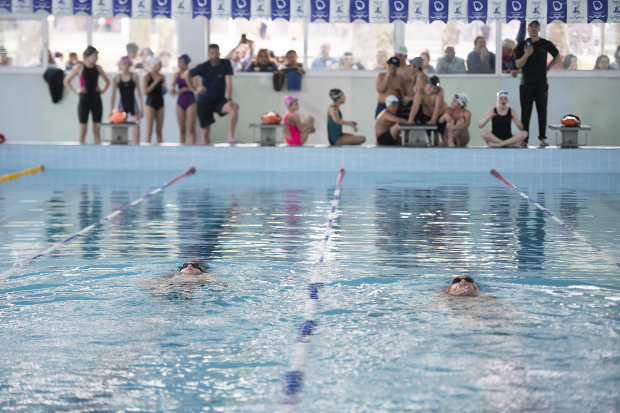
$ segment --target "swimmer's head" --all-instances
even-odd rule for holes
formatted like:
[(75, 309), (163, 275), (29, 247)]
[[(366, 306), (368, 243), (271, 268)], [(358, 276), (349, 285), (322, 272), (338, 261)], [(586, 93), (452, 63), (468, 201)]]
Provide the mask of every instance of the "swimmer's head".
[(508, 92), (504, 90), (500, 90), (497, 94), (497, 100), (500, 106), (505, 106), (507, 105), (509, 100), (509, 96)]
[(122, 70), (128, 70), (131, 68), (132, 64), (132, 63), (131, 59), (127, 56), (122, 56), (119, 62), (119, 68)]
[(392, 75), (396, 74), (398, 69), (400, 65), (400, 61), (397, 57), (393, 56), (394, 57), (389, 58), (387, 62), (387, 72)]
[(298, 98), (295, 97), (291, 95), (288, 95), (284, 97), (284, 103), (287, 108), (292, 111), (295, 111), (299, 109)]
[(344, 103), (345, 98), (344, 95), (344, 91), (340, 89), (334, 88), (329, 91), (329, 94), (330, 98), (335, 102)]
[(439, 78), (436, 76), (432, 76), (431, 78), (427, 80), (427, 84), (425, 86), (425, 90), (428, 95), (436, 93), (439, 90), (440, 84)]
[[(467, 107), (468, 101), (468, 96), (464, 93), (456, 93), (454, 97), (452, 104), (452, 108), (457, 109), (459, 104), (463, 108)], [(456, 103), (457, 107), (454, 107)]]
[(99, 53), (97, 49), (92, 46), (88, 46), (85, 50), (83, 54), (83, 61), (87, 61), (91, 64), (95, 64), (98, 59), (98, 55)]
[(179, 267), (181, 272), (184, 274), (188, 274), (195, 275), (205, 272), (208, 268), (207, 264), (202, 260), (198, 259), (194, 259), (185, 263)]
[(386, 108), (390, 113), (394, 114), (398, 111), (400, 102), (398, 98), (394, 95), (390, 95), (386, 97), (386, 101), (385, 102)]
[(479, 292), (477, 285), (474, 279), (470, 277), (466, 276), (456, 276), (451, 282), (448, 289), (449, 294), (457, 296), (477, 296)]

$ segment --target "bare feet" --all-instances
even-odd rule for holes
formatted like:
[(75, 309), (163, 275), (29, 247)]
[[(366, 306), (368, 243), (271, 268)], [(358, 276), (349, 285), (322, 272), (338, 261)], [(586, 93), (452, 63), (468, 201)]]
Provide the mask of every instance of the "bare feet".
[(228, 143), (231, 144), (242, 144), (245, 142), (240, 141), (233, 137), (228, 137)]

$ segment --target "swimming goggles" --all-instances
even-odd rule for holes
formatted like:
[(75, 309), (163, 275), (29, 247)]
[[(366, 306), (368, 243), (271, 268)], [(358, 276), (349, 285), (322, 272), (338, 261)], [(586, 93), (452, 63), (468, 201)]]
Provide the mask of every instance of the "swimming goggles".
[(194, 268), (201, 270), (201, 272), (204, 272), (204, 269), (200, 264), (192, 262), (188, 262), (179, 267), (180, 270), (187, 268), (190, 265)]
[(450, 286), (455, 282), (455, 281), (460, 282), (463, 280), (464, 280), (468, 283), (475, 283), (474, 279), (470, 277), (462, 277), (464, 278), (458, 277), (456, 277), (451, 281)]

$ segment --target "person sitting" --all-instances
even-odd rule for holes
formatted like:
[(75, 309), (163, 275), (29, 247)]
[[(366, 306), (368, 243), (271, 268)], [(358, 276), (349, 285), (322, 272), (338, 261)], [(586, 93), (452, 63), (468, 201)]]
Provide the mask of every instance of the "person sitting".
[(520, 72), (516, 66), (516, 60), (514, 54), (514, 50), (517, 46), (517, 42), (510, 38), (505, 38), (502, 42), (502, 73), (510, 74), (515, 78)]
[(274, 72), (278, 69), (276, 63), (272, 61), (272, 60), (267, 49), (259, 49), (254, 61), (250, 61), (245, 68), (244, 72)]
[(331, 89), (329, 92), (329, 96), (333, 101), (328, 110), (328, 139), (331, 145), (359, 145), (365, 142), (365, 137), (361, 136), (356, 136), (349, 133), (342, 133), (342, 125), (350, 126), (356, 132), (358, 131), (356, 122), (343, 120), (340, 110), (340, 106), (345, 103), (345, 95), (343, 90), (337, 89)]
[(433, 66), (429, 64), (430, 62), (430, 53), (427, 51), (423, 51), (420, 55), (420, 56), (423, 60), (423, 68), (424, 72), (429, 73), (435, 73), (435, 70)]
[(311, 69), (329, 69), (333, 65), (339, 63), (338, 59), (334, 58), (335, 57), (330, 57), (330, 50), (331, 48), (330, 43), (326, 42), (321, 45), (320, 56), (313, 60), (311, 65)]
[(444, 52), (444, 56), (439, 58), (438, 60), (436, 69), (437, 73), (466, 73), (465, 63), (464, 59), (455, 56), (455, 51), (454, 46), (449, 44), (445, 46)]
[(378, 74), (376, 78), (376, 90), (378, 93), (378, 101), (375, 113), (375, 119), (386, 107), (386, 97), (390, 95), (396, 96), (399, 102), (406, 93), (406, 82), (401, 76), (397, 74), (400, 65), (400, 61), (395, 55), (388, 60), (387, 71)]
[(314, 124), (315, 120), (312, 116), (307, 115), (302, 123), (300, 116), (296, 113), (299, 109), (298, 98), (288, 95), (284, 97), (284, 102), (288, 110), (283, 119), (283, 123), (288, 126), (283, 129), (285, 140), (289, 146), (301, 146), (306, 142), (310, 134), (315, 132)]
[(365, 70), (365, 68), (360, 62), (356, 63), (354, 56), (352, 52), (345, 52), (338, 63), (330, 66), (330, 69), (337, 70)]
[(375, 133), (378, 145), (386, 146), (401, 145), (401, 139), (399, 125), (408, 123), (407, 119), (401, 118), (397, 116), (399, 109), (399, 98), (393, 95), (386, 96), (386, 107), (380, 112), (376, 118), (375, 129)]
[(302, 83), (302, 76), (305, 75), (305, 72), (302, 65), (298, 61), (298, 56), (295, 50), (289, 50), (286, 54), (284, 63), (279, 66), (278, 70), (285, 72), (287, 77), (287, 90), (301, 91)]
[(442, 139), (442, 146), (447, 147), (465, 147), (470, 139), (470, 135), (468, 129), (471, 122), (471, 112), (466, 107), (469, 99), (465, 93), (457, 93), (454, 97), (449, 108), (440, 118), (437, 123), (438, 131), (441, 135)]
[[(408, 123), (432, 125), (436, 125), (438, 119), (444, 114), (448, 107), (444, 100), (444, 90), (440, 86), (440, 82), (438, 76), (433, 76), (427, 80), (425, 86), (421, 87), (416, 84), (416, 91), (413, 102), (411, 111), (409, 115)], [(439, 142), (437, 134), (435, 134), (435, 141), (430, 143), (434, 146), (438, 146)], [(426, 133), (430, 136), (430, 131)]]
[(610, 65), (610, 60), (608, 56), (606, 55), (601, 55), (597, 57), (593, 71), (594, 70), (611, 70)]
[(68, 58), (69, 56), (69, 59), (65, 65), (67, 71), (70, 71), (79, 61), (77, 53), (73, 52), (70, 52)]
[(469, 296), (473, 297), (478, 296), (479, 290), (477, 285), (474, 279), (470, 277), (466, 276), (456, 276), (450, 283), (448, 289), (448, 294), (456, 296)]
[(387, 53), (383, 50), (377, 50), (375, 59), (375, 63), (373, 67), (373, 70), (386, 70), (387, 64), (387, 58), (388, 60)]
[(239, 44), (234, 50), (231, 57), (230, 61), (233, 69), (233, 73), (237, 73), (243, 71), (248, 62), (246, 57), (248, 50), (247, 46), (244, 44)]
[[(528, 132), (525, 131), (516, 111), (508, 106), (509, 96), (507, 91), (501, 90), (497, 95), (497, 103), (496, 107), (489, 110), (479, 124), (480, 129), (484, 128), (488, 121), (492, 120), (492, 129), (490, 132), (486, 130), (481, 130), (481, 136), (487, 143), (489, 147), (493, 148), (506, 147), (517, 148), (526, 147), (525, 139), (528, 137)], [(511, 125), (513, 121), (519, 130), (517, 134), (512, 135)]]
[(481, 36), (477, 36), (474, 42), (474, 50), (468, 54), (467, 61), (468, 73), (495, 73), (495, 54), (487, 50), (485, 37)]
[(562, 63), (562, 68), (565, 70), (577, 70), (578, 59), (575, 55), (571, 54), (568, 54), (564, 59)]
[(612, 70), (620, 70), (620, 46), (617, 46), (614, 56), (615, 62), (613, 62), (610, 66)]

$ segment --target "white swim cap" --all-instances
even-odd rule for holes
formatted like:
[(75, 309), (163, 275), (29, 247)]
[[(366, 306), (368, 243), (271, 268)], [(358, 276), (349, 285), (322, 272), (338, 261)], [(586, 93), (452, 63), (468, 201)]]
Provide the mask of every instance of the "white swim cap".
[(505, 90), (500, 90), (497, 94), (497, 98), (498, 102), (501, 96), (507, 96), (505, 97), (509, 98), (509, 93)]
[(153, 56), (149, 56), (146, 60), (146, 62), (150, 67), (154, 67), (155, 66), (161, 62), (159, 58)]
[(394, 95), (391, 95), (387, 96), (385, 104), (387, 105), (385, 106), (389, 106), (396, 103), (396, 104), (400, 103), (399, 99), (395, 96)]

